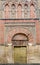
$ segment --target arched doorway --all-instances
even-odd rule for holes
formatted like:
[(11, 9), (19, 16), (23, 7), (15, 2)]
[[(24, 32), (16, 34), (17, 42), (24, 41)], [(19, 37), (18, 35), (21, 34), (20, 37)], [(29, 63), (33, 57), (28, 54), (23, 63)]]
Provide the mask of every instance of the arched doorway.
[[(27, 34), (22, 33), (19, 33), (15, 34), (12, 38), (12, 44), (15, 46), (26, 46), (29, 39), (28, 40), (28, 36), (25, 35)], [(24, 43), (25, 42), (27, 43)]]
[(12, 38), (12, 44), (14, 48), (13, 47), (14, 51), (14, 63), (27, 63), (27, 45), (29, 40), (27, 35), (23, 33), (16, 33)]

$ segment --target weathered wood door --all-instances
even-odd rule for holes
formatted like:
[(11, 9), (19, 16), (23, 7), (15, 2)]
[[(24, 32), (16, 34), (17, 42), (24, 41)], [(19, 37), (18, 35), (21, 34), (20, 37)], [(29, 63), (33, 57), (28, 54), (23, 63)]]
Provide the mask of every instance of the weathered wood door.
[(23, 64), (27, 63), (27, 47), (25, 46), (14, 46), (14, 63), (23, 63)]

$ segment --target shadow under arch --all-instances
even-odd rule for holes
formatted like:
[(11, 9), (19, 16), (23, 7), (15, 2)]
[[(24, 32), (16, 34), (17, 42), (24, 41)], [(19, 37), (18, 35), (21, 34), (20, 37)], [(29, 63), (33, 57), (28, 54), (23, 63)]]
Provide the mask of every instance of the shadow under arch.
[(11, 4), (11, 7), (15, 8), (16, 7), (15, 4)]
[(19, 3), (18, 6), (22, 7), (22, 4)]
[(35, 7), (34, 3), (32, 3), (29, 5)]
[(9, 8), (9, 4), (7, 3), (6, 2), (5, 7), (8, 6)]
[(24, 6), (27, 7), (28, 7), (28, 4), (25, 3)]

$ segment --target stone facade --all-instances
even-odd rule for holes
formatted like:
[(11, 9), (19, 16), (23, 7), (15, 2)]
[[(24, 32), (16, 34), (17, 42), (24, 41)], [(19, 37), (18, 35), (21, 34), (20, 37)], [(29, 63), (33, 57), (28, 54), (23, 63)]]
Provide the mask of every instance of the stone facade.
[[(0, 0), (0, 44), (5, 44), (12, 43), (12, 40), (11, 40), (14, 35), (17, 34), (22, 33), (20, 34), (24, 33), (28, 38), (28, 43), (36, 44), (40, 44), (40, 14), (39, 16), (40, 12), (40, 1), (38, 0), (30, 0), (32, 1), (24, 0)], [(19, 38), (20, 40), (20, 37)]]

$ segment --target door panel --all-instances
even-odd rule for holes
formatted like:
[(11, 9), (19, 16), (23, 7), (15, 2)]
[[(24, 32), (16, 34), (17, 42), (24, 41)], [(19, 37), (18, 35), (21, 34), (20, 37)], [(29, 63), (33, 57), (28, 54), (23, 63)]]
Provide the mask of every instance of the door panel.
[(27, 63), (27, 51), (26, 46), (24, 47), (19, 46), (15, 46), (14, 49), (14, 63)]

